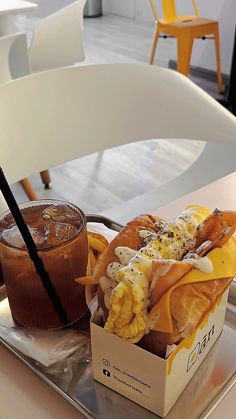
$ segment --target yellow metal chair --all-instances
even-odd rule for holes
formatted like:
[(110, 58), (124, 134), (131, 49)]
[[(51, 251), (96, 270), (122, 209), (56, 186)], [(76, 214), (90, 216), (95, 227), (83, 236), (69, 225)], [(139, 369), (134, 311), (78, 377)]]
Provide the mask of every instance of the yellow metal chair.
[(223, 87), (220, 59), (220, 52), (219, 37), (218, 22), (213, 20), (207, 19), (199, 16), (198, 9), (195, 0), (192, 0), (193, 9), (195, 14), (188, 16), (178, 16), (176, 11), (175, 0), (162, 0), (163, 17), (159, 18), (154, 0), (149, 0), (155, 18), (156, 26), (149, 64), (153, 64), (158, 39), (160, 33), (177, 38), (177, 70), (188, 77), (189, 71), (193, 40), (197, 38), (204, 38), (209, 35), (215, 40), (216, 63), (217, 67), (218, 89), (219, 93), (222, 93)]

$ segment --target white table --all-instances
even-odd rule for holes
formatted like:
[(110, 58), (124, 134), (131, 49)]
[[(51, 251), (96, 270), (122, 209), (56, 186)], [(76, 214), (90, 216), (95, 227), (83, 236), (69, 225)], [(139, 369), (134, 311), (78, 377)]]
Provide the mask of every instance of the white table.
[[(14, 419), (18, 418), (31, 419), (78, 419), (84, 417), (53, 391), (22, 364), (4, 349), (0, 347), (0, 419)], [(201, 203), (208, 206), (213, 210), (216, 207), (223, 209), (229, 209), (236, 210), (236, 172), (196, 191), (180, 199), (157, 210), (156, 213), (168, 220), (172, 220), (182, 209), (186, 204), (193, 203)], [(235, 419), (235, 412), (236, 386), (235, 384), (215, 409), (208, 417), (211, 419), (221, 419), (224, 417), (228, 419)], [(122, 216), (117, 209), (113, 214), (111, 209), (107, 214), (115, 220), (122, 220)], [(127, 203), (127, 210), (132, 210), (132, 201)], [(133, 215), (135, 216), (138, 209), (133, 206)]]
[(35, 10), (38, 6), (37, 4), (30, 2), (22, 0), (0, 0), (0, 36), (3, 36), (11, 33), (16, 32), (16, 28), (14, 24), (14, 20), (12, 15), (19, 13), (23, 13), (28, 12)]
[[(179, 214), (186, 205), (192, 203), (199, 203), (208, 206), (212, 211), (216, 208), (222, 209), (229, 209), (236, 210), (236, 172), (233, 173), (195, 191), (175, 201), (157, 209), (153, 207), (153, 201), (150, 194), (150, 203), (148, 196), (145, 196), (145, 204), (147, 211), (155, 212), (168, 221), (173, 220), (175, 216)], [(140, 210), (138, 206), (139, 199), (133, 198), (126, 203), (122, 203), (121, 205), (103, 212), (103, 215), (123, 224), (133, 217), (140, 214)]]

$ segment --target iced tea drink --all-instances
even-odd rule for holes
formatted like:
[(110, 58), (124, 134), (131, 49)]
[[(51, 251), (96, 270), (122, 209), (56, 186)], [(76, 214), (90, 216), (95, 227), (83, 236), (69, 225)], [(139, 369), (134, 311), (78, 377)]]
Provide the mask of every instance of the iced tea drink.
[[(82, 211), (74, 205), (62, 201), (50, 200), (42, 200), (27, 203), (20, 206), (24, 218), (38, 247), (40, 256), (67, 314), (69, 321), (73, 322), (81, 318), (86, 312), (85, 290), (83, 285), (74, 282), (74, 278), (86, 275), (88, 252), (86, 218)], [(50, 329), (56, 328), (61, 326), (59, 319), (35, 269), (34, 265), (29, 256), (20, 233), (11, 214), (7, 212), (0, 217), (0, 257), (2, 269), (10, 306), (13, 318), (23, 326)]]

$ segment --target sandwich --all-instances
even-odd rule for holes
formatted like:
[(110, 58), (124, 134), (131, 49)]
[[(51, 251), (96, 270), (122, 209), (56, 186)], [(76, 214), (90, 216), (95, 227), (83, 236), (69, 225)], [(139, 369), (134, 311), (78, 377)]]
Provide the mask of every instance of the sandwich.
[(129, 222), (114, 239), (102, 254), (94, 270), (93, 277), (94, 284), (99, 284), (98, 291), (98, 307), (96, 315), (105, 330), (118, 336), (128, 342), (135, 344), (159, 356), (165, 356), (168, 345), (177, 344), (184, 338), (190, 336), (200, 323), (204, 317), (214, 306), (224, 292), (229, 287), (235, 268), (233, 254), (236, 249), (236, 240), (232, 237), (236, 229), (236, 212), (215, 210), (212, 214), (207, 207), (199, 205), (191, 205), (184, 209), (182, 213), (171, 224), (158, 217), (146, 214), (140, 216)]

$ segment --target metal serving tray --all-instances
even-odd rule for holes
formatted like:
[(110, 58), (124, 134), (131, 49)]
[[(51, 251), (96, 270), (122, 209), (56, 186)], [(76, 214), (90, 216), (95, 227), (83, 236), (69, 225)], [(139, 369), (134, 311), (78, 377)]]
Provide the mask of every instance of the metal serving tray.
[[(73, 361), (73, 355), (65, 361), (68, 368), (71, 357), (72, 372), (69, 378), (63, 376), (63, 360), (58, 367), (58, 375), (50, 373), (50, 369), (42, 368), (37, 362), (22, 354), (0, 337), (0, 344), (8, 350), (29, 368), (68, 402), (81, 412), (86, 418), (115, 419), (125, 418), (136, 419), (153, 419), (159, 417), (92, 379), (92, 372), (91, 361), (81, 362), (77, 364)], [(236, 382), (236, 353), (235, 349), (236, 333), (236, 310), (234, 305), (229, 302), (226, 314), (225, 325), (221, 335), (172, 409), (166, 417), (167, 419), (198, 418), (202, 419), (212, 412), (222, 398)], [(8, 325), (11, 319), (11, 315), (7, 300), (5, 287), (3, 285), (0, 289), (0, 324), (4, 325), (4, 321)], [(106, 218), (94, 215), (89, 215), (87, 220), (104, 223), (107, 227), (119, 231), (122, 226)], [(89, 315), (83, 321), (82, 327), (89, 330)], [(80, 330), (82, 325), (78, 323), (78, 327)]]

